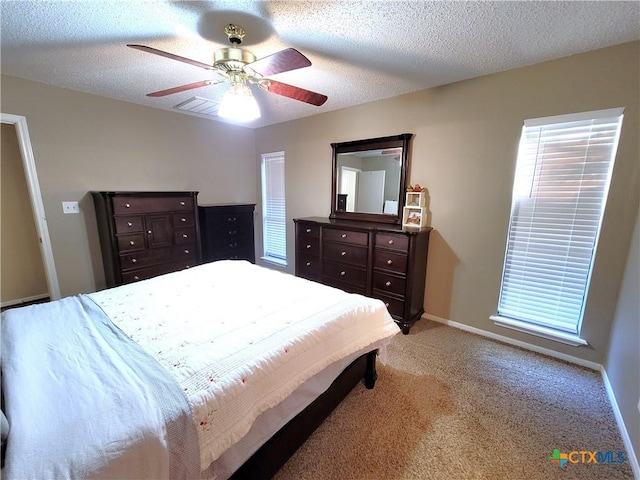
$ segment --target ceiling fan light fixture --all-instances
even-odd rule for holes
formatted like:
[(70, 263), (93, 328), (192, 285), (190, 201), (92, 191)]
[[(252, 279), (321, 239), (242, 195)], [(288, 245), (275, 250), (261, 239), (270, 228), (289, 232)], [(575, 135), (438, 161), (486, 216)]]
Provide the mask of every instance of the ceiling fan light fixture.
[(245, 122), (254, 120), (260, 118), (260, 111), (257, 102), (254, 97), (250, 88), (245, 84), (241, 82), (234, 82), (225, 93), (218, 110), (218, 116), (227, 119)]

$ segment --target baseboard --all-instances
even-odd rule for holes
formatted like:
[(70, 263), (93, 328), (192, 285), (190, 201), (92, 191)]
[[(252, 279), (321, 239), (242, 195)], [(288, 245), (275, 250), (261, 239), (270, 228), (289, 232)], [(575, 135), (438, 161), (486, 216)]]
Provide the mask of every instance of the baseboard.
[(603, 365), (534, 345), (460, 323), (429, 314), (423, 314), (423, 318), (447, 325), (462, 330), (535, 352), (595, 370), (600, 372), (603, 379), (606, 392), (615, 415), (617, 425), (624, 443), (628, 458), (636, 480), (640, 480), (640, 467), (623, 418), (618, 406), (616, 398)]
[(4, 308), (5, 307), (12, 306), (29, 303), (44, 299), (49, 297), (48, 293), (41, 294), (32, 296), (19, 299), (11, 300), (0, 303), (0, 307)]
[(627, 452), (627, 456), (633, 471), (636, 480), (640, 479), (640, 467), (630, 438), (614, 393), (606, 372), (606, 368), (602, 367), (601, 372), (607, 394), (611, 403), (618, 426)]
[(421, 317), (456, 328), (496, 340), (505, 343), (513, 345), (548, 356), (552, 357), (585, 367), (597, 371), (601, 371), (602, 365), (598, 363), (586, 360), (535, 345), (491, 332), (473, 327), (429, 314), (425, 314)]

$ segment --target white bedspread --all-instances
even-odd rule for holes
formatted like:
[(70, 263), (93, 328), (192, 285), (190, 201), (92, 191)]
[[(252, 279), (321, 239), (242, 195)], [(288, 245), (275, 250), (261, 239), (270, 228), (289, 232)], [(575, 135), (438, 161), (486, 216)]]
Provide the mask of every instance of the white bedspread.
[(244, 261), (219, 261), (146, 281), (99, 292), (89, 295), (122, 330), (145, 349), (163, 366), (172, 373), (190, 401), (199, 436), (201, 469), (205, 469), (227, 449), (245, 435), (258, 415), (277, 404), (305, 381), (333, 362), (383, 339), (389, 339), (399, 331), (381, 301), (345, 292), (286, 274), (256, 266)]

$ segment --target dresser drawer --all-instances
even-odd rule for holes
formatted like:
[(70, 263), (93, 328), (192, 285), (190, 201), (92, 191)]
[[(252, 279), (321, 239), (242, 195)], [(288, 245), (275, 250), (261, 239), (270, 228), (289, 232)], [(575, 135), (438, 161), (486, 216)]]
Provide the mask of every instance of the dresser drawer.
[(406, 252), (408, 251), (409, 239), (407, 235), (387, 233), (377, 233), (375, 243), (376, 248), (383, 248), (396, 250)]
[(223, 213), (209, 214), (208, 217), (208, 224), (215, 230), (219, 229), (236, 228), (240, 225), (253, 225), (253, 214), (230, 212)]
[(163, 264), (141, 269), (128, 272), (122, 274), (122, 280), (124, 284), (130, 283), (155, 277), (156, 276), (181, 270), (195, 266), (198, 263), (194, 260), (184, 260), (186, 261), (176, 262), (169, 264)]
[(329, 262), (323, 262), (323, 279), (328, 278), (352, 285), (365, 287), (366, 283), (366, 269), (344, 264)]
[(297, 267), (298, 275), (311, 280), (320, 281), (320, 262), (318, 257), (300, 254), (297, 259)]
[(172, 214), (172, 223), (174, 228), (191, 227), (195, 227), (195, 216), (193, 212), (185, 212), (183, 213), (176, 213)]
[(197, 234), (195, 228), (191, 227), (192, 228), (182, 228), (174, 230), (174, 244), (179, 244), (192, 243), (197, 241)]
[(145, 248), (145, 234), (139, 233), (140, 234), (119, 235), (117, 238), (118, 248), (120, 252), (137, 250)]
[(366, 268), (368, 250), (366, 247), (328, 242), (323, 243), (323, 254), (325, 259), (333, 261), (352, 264)]
[(187, 261), (196, 260), (197, 256), (196, 244), (193, 243), (182, 246), (159, 248), (143, 250), (139, 252), (126, 254), (120, 256), (121, 267), (123, 271), (138, 269), (155, 265), (171, 263), (178, 261)]
[(404, 296), (405, 292), (406, 282), (405, 278), (394, 275), (378, 272), (374, 272), (373, 279), (373, 289), (383, 292), (393, 293), (399, 295)]
[(344, 229), (325, 228), (323, 232), (323, 239), (326, 240), (347, 243), (356, 245), (367, 246), (368, 244), (368, 233), (348, 230)]
[(298, 254), (303, 254), (308, 255), (319, 256), (320, 247), (320, 243), (319, 238), (306, 237), (304, 238), (300, 238), (296, 245)]
[(389, 312), (393, 317), (402, 318), (404, 315), (405, 302), (397, 298), (386, 295), (377, 291), (373, 292), (374, 297), (379, 299), (384, 302)]
[(116, 233), (121, 234), (139, 232), (143, 231), (143, 216), (122, 216), (120, 217), (115, 217), (115, 223)]
[(114, 214), (148, 213), (170, 211), (194, 211), (193, 197), (189, 196), (147, 197), (125, 196), (115, 196), (112, 200)]
[(297, 232), (299, 237), (308, 237), (319, 238), (320, 234), (320, 227), (316, 224), (304, 222), (298, 222), (298, 228)]
[(407, 264), (407, 255), (402, 253), (387, 250), (375, 249), (374, 256), (374, 268), (387, 270), (401, 274), (406, 274)]

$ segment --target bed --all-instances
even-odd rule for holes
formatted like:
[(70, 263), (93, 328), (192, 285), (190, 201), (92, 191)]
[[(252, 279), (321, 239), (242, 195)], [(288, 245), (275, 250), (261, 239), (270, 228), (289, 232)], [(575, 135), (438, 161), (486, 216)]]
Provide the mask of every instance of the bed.
[(399, 330), (381, 301), (356, 295), (242, 261), (219, 261), (123, 286), (43, 304), (9, 310), (2, 314), (1, 356), (3, 411), (9, 426), (2, 474), (4, 478), (270, 478), (359, 380), (373, 389), (376, 357), (384, 361), (385, 347)]

